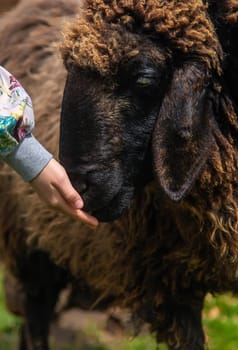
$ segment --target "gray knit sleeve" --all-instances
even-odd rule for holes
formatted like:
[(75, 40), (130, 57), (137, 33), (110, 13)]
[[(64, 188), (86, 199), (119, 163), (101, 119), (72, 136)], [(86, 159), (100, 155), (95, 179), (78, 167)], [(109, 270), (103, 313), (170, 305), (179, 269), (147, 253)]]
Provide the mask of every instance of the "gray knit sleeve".
[(2, 158), (6, 161), (24, 180), (28, 182), (34, 179), (43, 169), (53, 157), (36, 139), (31, 133), (24, 138), (15, 150), (5, 157)]

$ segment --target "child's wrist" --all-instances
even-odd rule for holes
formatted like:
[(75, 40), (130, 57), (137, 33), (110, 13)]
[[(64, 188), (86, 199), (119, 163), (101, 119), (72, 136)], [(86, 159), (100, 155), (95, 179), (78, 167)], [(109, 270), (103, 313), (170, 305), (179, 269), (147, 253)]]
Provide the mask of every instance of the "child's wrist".
[(22, 141), (16, 149), (10, 154), (3, 158), (9, 165), (12, 168), (27, 182), (31, 181), (37, 176), (53, 157), (37, 140), (32, 134), (28, 134)]

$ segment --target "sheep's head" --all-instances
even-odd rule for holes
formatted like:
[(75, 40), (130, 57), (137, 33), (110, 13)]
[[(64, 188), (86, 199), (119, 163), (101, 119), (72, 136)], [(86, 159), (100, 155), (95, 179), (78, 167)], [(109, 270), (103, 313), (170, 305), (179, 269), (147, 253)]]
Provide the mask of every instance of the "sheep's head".
[[(187, 192), (195, 178), (187, 185), (187, 175), (199, 172), (199, 167), (191, 167), (200, 147), (206, 144), (197, 140), (199, 126), (207, 126), (206, 118), (204, 114), (207, 97), (204, 92), (209, 80), (207, 72), (210, 68), (219, 71), (219, 48), (210, 22), (203, 13), (203, 4), (195, 1), (193, 11), (184, 3), (185, 10), (176, 12), (176, 4), (148, 1), (148, 6), (142, 1), (137, 7), (136, 2), (121, 1), (87, 0), (89, 7), (65, 33), (65, 38), (61, 50), (68, 73), (62, 108), (60, 152), (60, 158), (74, 185), (82, 195), (85, 203), (85, 208), (103, 221), (115, 219), (127, 208), (136, 189), (141, 188), (152, 176), (149, 148), (152, 134), (157, 119), (156, 133), (162, 136), (154, 137), (154, 155), (156, 172), (162, 186), (172, 199), (180, 199)], [(165, 161), (171, 162), (172, 155), (180, 157), (188, 156), (188, 161), (175, 187), (170, 185), (178, 173), (177, 168), (170, 165), (164, 169)], [(180, 66), (174, 58), (183, 56), (201, 63)], [(195, 140), (195, 146), (191, 158), (189, 152), (180, 152), (184, 147)], [(179, 140), (179, 150), (176, 154), (176, 136)], [(170, 21), (175, 10), (177, 16), (175, 21)], [(189, 21), (185, 20), (190, 14), (195, 17)], [(180, 28), (189, 35), (181, 36)], [(166, 182), (166, 175), (172, 175), (171, 179)], [(149, 11), (158, 5), (154, 14)], [(174, 140), (168, 144), (168, 139), (175, 136)], [(198, 17), (202, 24), (198, 28)], [(171, 63), (171, 52), (173, 52), (173, 63)], [(181, 165), (180, 161), (173, 164)], [(160, 153), (159, 148), (165, 152)]]
[[(148, 150), (154, 125), (160, 106), (168, 77), (169, 67), (168, 69), (169, 54), (165, 49), (154, 45), (150, 40), (143, 40), (140, 36), (122, 36), (120, 42), (122, 54), (118, 56), (118, 62), (114, 61), (114, 66), (109, 73), (92, 64), (87, 67), (76, 65), (70, 65), (65, 90), (62, 108), (61, 128), (60, 157), (62, 163), (65, 167), (74, 185), (79, 191), (84, 199), (85, 209), (91, 212), (102, 221), (107, 221), (118, 217), (127, 208), (136, 189), (142, 188), (147, 181), (152, 178), (152, 168)], [(133, 47), (129, 46), (133, 43)]]

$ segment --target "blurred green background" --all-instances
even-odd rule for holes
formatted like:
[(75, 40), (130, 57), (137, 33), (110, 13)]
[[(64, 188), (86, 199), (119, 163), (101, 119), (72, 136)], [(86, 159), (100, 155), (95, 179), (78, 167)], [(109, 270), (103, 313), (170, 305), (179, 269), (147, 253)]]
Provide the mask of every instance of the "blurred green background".
[[(238, 350), (238, 299), (229, 295), (224, 295), (217, 297), (207, 296), (204, 312), (204, 327), (206, 331), (209, 350)], [(80, 333), (80, 336), (71, 337), (66, 343), (60, 339), (58, 343), (52, 336), (51, 345), (53, 350), (130, 350), (166, 350), (166, 348), (162, 343), (158, 348), (154, 340), (151, 336), (145, 334), (132, 339), (128, 336), (122, 335), (123, 334), (110, 337), (102, 335), (102, 331), (97, 328), (97, 325), (92, 323), (74, 334)], [(17, 347), (18, 332), (22, 321), (8, 313), (4, 304), (4, 297), (2, 287), (2, 279), (0, 274), (0, 350), (15, 350)]]

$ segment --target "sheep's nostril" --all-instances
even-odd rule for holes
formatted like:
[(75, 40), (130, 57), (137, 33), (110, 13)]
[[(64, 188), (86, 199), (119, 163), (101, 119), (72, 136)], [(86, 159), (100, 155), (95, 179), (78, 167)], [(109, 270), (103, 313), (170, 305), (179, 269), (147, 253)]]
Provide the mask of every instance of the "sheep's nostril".
[(181, 127), (178, 131), (178, 135), (183, 139), (185, 140), (189, 140), (192, 136), (192, 132), (191, 127), (187, 127), (185, 126), (186, 127)]
[(84, 194), (87, 190), (88, 186), (86, 181), (84, 180), (82, 176), (80, 176), (77, 174), (72, 172), (68, 172), (69, 177), (71, 182), (73, 186), (80, 194)]
[(86, 182), (82, 181), (77, 181), (75, 184), (75, 186), (77, 190), (80, 194), (84, 194), (87, 190), (87, 186), (88, 187)]

